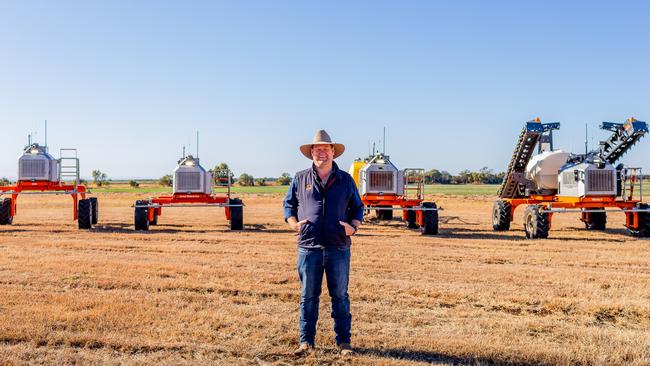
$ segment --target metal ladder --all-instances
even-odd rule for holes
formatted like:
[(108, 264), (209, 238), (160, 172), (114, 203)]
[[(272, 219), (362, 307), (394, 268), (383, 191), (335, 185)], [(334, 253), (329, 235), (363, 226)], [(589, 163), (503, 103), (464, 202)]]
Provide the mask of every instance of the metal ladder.
[(73, 181), (75, 191), (80, 183), (80, 177), (79, 160), (77, 154), (77, 149), (69, 148), (60, 148), (59, 169), (59, 181), (61, 185), (67, 180), (64, 178), (68, 178)]
[(551, 131), (560, 128), (558, 122), (542, 124), (540, 118), (530, 121), (522, 128), (506, 172), (506, 175), (497, 194), (502, 198), (517, 198), (525, 196), (520, 188), (520, 184), (524, 179), (524, 175), (526, 167), (532, 156), (534, 149), (543, 133)]
[(403, 177), (404, 199), (415, 199), (419, 200), (423, 199), (424, 193), (424, 169), (408, 168), (410, 169), (404, 169), (403, 173)]
[(630, 201), (635, 200), (635, 191), (639, 192), (638, 193), (639, 201), (643, 202), (643, 187), (644, 181), (643, 177), (642, 168), (638, 168), (626, 167), (621, 171), (622, 177), (621, 176), (622, 182), (621, 181), (622, 189), (621, 196), (624, 201)]
[(648, 126), (646, 122), (640, 121), (630, 118), (624, 123), (603, 122), (599, 128), (614, 132), (606, 141), (600, 141), (599, 153), (603, 160), (613, 164), (644, 136), (648, 131)]

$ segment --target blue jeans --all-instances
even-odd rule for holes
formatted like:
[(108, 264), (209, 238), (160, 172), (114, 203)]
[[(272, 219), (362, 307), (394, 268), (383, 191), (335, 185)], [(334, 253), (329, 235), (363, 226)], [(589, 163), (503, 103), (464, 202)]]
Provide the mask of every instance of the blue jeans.
[(348, 289), (350, 262), (350, 251), (349, 247), (345, 249), (334, 248), (320, 249), (309, 249), (299, 248), (297, 266), (301, 284), (300, 323), (300, 342), (314, 345), (319, 309), (319, 301), (322, 285), (323, 273), (326, 274), (328, 291), (331, 297), (332, 309), (331, 315), (334, 320), (334, 328), (337, 344), (350, 343), (351, 333), (351, 324), (350, 303), (348, 295)]

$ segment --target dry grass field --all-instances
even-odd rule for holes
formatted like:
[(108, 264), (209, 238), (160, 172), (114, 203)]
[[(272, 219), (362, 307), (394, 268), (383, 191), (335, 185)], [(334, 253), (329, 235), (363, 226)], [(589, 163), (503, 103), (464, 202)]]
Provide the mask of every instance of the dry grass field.
[(246, 231), (229, 232), (222, 209), (177, 209), (165, 211), (158, 226), (147, 233), (133, 233), (131, 204), (139, 197), (132, 193), (101, 193), (99, 226), (88, 232), (76, 230), (68, 197), (21, 197), (14, 225), (0, 227), (0, 364), (123, 364), (312, 365), (529, 364), (650, 364), (650, 241), (629, 238), (623, 230), (623, 214), (610, 214), (607, 232), (586, 232), (575, 214), (556, 215), (550, 240), (528, 241), (523, 238), (520, 208), (512, 232), (493, 233), (489, 218), (491, 197), (433, 196), (443, 208), (440, 236), (423, 237), (396, 221), (366, 224), (353, 240), (351, 286), (354, 357), (342, 358), (336, 354), (326, 289), (322, 297), (317, 352), (305, 358), (295, 358), (291, 352), (296, 347), (299, 298), (295, 237), (283, 223), (279, 194), (244, 194)]

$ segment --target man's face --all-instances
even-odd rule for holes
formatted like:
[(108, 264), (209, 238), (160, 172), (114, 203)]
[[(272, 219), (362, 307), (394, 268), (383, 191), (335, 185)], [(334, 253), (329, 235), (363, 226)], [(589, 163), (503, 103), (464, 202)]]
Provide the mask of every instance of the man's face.
[(311, 149), (312, 158), (315, 165), (317, 167), (325, 166), (333, 161), (334, 149), (332, 145), (328, 144), (324, 144), (322, 145), (313, 145)]

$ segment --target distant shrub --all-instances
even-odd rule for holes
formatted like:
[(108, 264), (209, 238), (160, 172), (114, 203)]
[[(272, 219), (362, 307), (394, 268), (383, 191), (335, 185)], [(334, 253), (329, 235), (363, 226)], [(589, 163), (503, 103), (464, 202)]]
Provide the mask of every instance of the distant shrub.
[(95, 184), (99, 187), (101, 186), (105, 186), (109, 185), (109, 180), (108, 182), (107, 174), (102, 172), (99, 170), (93, 170), (92, 172), (92, 176)]
[(170, 187), (173, 185), (173, 179), (172, 175), (165, 175), (158, 180), (158, 182), (161, 186)]
[(242, 186), (254, 186), (254, 177), (246, 173), (242, 173), (238, 179), (238, 184)]
[(292, 177), (288, 174), (290, 173), (282, 173), (282, 175), (277, 179), (277, 183), (280, 185), (281, 185), (285, 186), (290, 184), (292, 180)]

